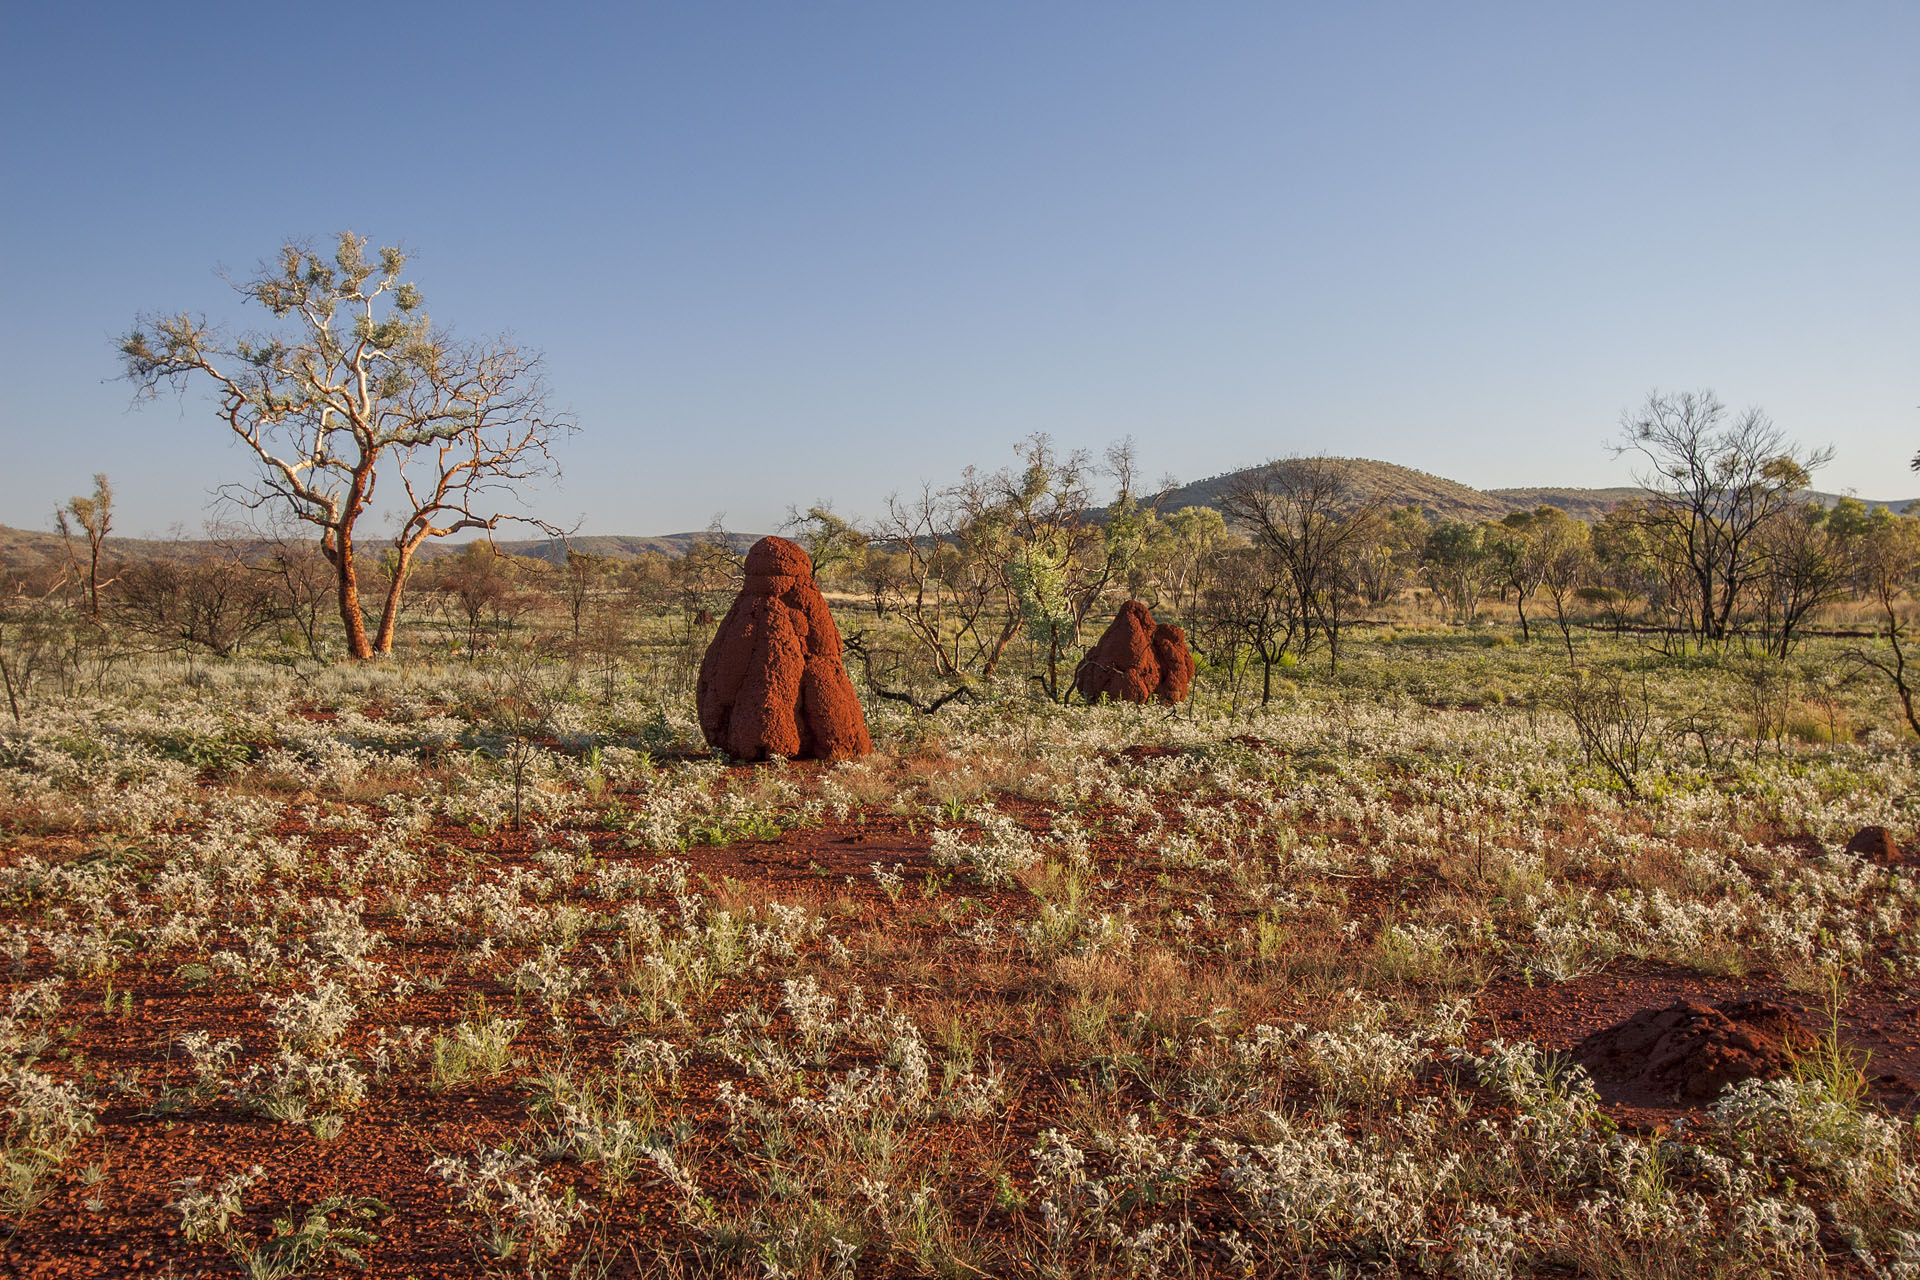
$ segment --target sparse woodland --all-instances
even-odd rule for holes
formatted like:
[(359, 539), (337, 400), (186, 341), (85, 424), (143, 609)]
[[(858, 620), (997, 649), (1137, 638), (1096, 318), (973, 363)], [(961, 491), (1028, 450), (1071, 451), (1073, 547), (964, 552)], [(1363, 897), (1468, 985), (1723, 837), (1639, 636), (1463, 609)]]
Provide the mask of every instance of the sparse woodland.
[[(1485, 523), (1442, 522), (1356, 494), (1339, 464), (1308, 458), (1262, 468), (1213, 507), (1160, 510), (1119, 447), (1102, 465), (1030, 440), (1013, 466), (900, 497), (868, 528), (819, 507), (792, 521), (835, 610), (876, 749), (855, 762), (737, 765), (706, 750), (692, 715), (693, 673), (740, 580), (740, 544), (718, 530), (677, 556), (504, 555), (485, 542), (357, 560), (356, 592), (390, 611), (368, 631), (340, 618), (340, 548), (251, 530), (134, 559), (115, 554), (109, 482), (62, 507), (63, 555), (10, 567), (0, 631), (0, 964), (0, 1270), (32, 1275), (733, 1276), (1920, 1276), (1920, 909), (1912, 633), (1920, 520), (1800, 498), (1821, 459), (1703, 397), (1653, 397), (1622, 431), (1651, 464), (1647, 497), (1588, 525), (1548, 506)], [(1739, 998), (1781, 1002), (1803, 1027), (1782, 1070), (1688, 1098), (1579, 1064), (1587, 1036), (1657, 1005)], [(1180, 707), (1085, 706), (1072, 697), (1073, 665), (1127, 598), (1186, 628), (1199, 669)], [(1866, 827), (1893, 833), (1890, 853), (1846, 850)]]

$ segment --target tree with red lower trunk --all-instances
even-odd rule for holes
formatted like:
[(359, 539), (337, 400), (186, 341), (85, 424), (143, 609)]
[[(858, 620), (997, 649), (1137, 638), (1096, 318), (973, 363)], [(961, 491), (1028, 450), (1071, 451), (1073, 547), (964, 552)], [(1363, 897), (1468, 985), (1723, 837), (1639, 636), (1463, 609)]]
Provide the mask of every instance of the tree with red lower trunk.
[[(317, 528), (320, 548), (334, 572), (339, 610), (350, 655), (362, 660), (391, 652), (403, 590), (417, 550), (427, 539), (474, 531), (488, 533), (513, 520), (558, 533), (543, 521), (497, 509), (520, 485), (559, 473), (550, 450), (555, 439), (575, 429), (570, 417), (549, 414), (540, 357), (503, 338), (464, 343), (430, 323), (417, 287), (399, 279), (407, 257), (397, 248), (385, 247), (369, 260), (366, 240), (346, 231), (328, 260), (308, 245), (290, 243), (235, 290), (247, 301), (266, 308), (282, 330), (230, 339), (205, 319), (185, 314), (141, 317), (119, 344), (127, 378), (146, 396), (205, 377), (218, 393), (220, 417), (256, 457), (260, 472), (252, 485), (227, 486), (223, 496), (251, 509), (278, 508)], [(377, 626), (370, 636), (359, 595), (356, 535), (379, 483), (398, 494), (399, 525), (391, 537), (391, 569)]]

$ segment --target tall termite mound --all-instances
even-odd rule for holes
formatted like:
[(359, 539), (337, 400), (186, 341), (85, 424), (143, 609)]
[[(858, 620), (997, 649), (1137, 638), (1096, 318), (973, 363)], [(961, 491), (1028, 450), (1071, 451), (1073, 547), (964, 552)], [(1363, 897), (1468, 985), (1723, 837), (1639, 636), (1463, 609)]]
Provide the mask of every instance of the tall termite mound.
[(1171, 704), (1186, 700), (1196, 670), (1182, 630), (1176, 625), (1155, 623), (1145, 604), (1129, 599), (1093, 648), (1075, 670), (1075, 688), (1090, 704), (1104, 697), (1141, 704), (1151, 700)]
[(869, 753), (871, 742), (860, 703), (842, 662), (842, 641), (821, 593), (813, 581), (810, 560), (801, 546), (776, 536), (758, 541), (747, 555), (745, 583), (703, 657), (697, 688), (698, 711), (707, 744), (746, 761), (771, 757), (841, 759)]

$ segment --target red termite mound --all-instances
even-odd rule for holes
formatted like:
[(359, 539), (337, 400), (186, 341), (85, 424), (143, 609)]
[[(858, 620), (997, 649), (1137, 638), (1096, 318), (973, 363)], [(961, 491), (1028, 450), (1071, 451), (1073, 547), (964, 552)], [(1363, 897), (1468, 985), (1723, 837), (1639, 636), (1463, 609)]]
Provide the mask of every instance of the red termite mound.
[(1156, 624), (1144, 604), (1130, 600), (1122, 606), (1116, 618), (1076, 669), (1075, 688), (1090, 704), (1103, 697), (1141, 704), (1153, 699), (1170, 705), (1186, 699), (1196, 669), (1181, 628), (1168, 624)]
[(709, 745), (746, 761), (771, 757), (838, 759), (868, 754), (871, 744), (860, 703), (842, 662), (842, 640), (814, 580), (806, 551), (789, 540), (769, 536), (756, 543), (747, 556), (745, 584), (706, 651), (699, 674), (697, 700), (703, 733)]
[(1189, 694), (1195, 673), (1195, 663), (1187, 644), (1183, 630), (1178, 625), (1162, 623), (1155, 626), (1153, 634), (1153, 649), (1162, 669), (1157, 695), (1162, 702), (1172, 704), (1184, 701)]

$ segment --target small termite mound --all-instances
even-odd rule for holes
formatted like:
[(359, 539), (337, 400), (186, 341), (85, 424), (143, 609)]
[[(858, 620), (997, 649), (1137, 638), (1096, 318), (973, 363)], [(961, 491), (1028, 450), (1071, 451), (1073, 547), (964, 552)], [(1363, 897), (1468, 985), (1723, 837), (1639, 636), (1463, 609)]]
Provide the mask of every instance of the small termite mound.
[(1097, 643), (1075, 669), (1075, 688), (1086, 701), (1096, 704), (1102, 697), (1133, 703), (1159, 702), (1172, 705), (1187, 699), (1196, 668), (1181, 627), (1169, 624), (1156, 624), (1144, 603), (1128, 600)]

